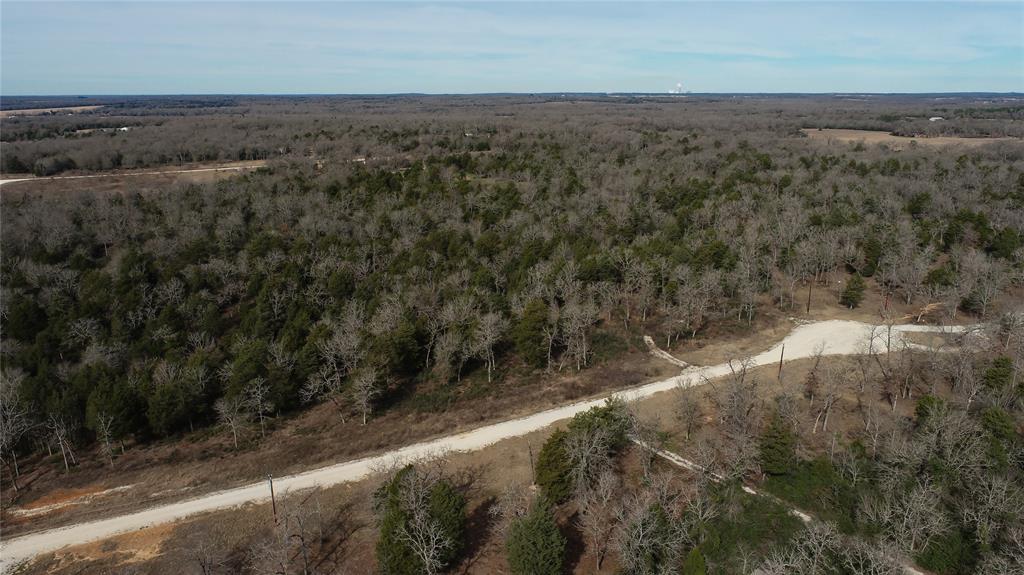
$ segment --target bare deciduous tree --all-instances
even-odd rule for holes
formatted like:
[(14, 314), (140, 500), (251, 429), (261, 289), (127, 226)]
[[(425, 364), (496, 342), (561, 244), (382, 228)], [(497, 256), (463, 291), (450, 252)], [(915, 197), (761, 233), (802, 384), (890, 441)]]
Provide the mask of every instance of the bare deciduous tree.
[(754, 433), (757, 419), (754, 414), (760, 405), (756, 392), (757, 384), (757, 378), (750, 376), (749, 371), (751, 363), (749, 359), (744, 359), (738, 362), (729, 360), (730, 374), (726, 376), (722, 382), (713, 382), (706, 379), (706, 384), (712, 389), (710, 396), (715, 405), (718, 416), (727, 434), (749, 436)]
[(353, 402), (360, 413), (362, 418), (362, 424), (365, 425), (368, 417), (373, 411), (375, 399), (381, 394), (377, 369), (371, 366), (363, 369), (356, 374), (352, 381), (351, 392)]
[(935, 537), (945, 532), (948, 526), (941, 504), (941, 493), (935, 485), (928, 483), (919, 483), (908, 492), (893, 490), (881, 491), (876, 495), (863, 499), (860, 510), (867, 520), (880, 526), (886, 539), (902, 548), (905, 552), (916, 553), (922, 549)]
[(492, 382), (492, 375), (495, 365), (494, 349), (507, 328), (507, 323), (501, 315), (493, 312), (489, 312), (480, 318), (475, 328), (473, 345), (476, 355), (484, 361), (487, 369), (488, 382)]
[(598, 309), (591, 301), (582, 302), (574, 300), (567, 303), (562, 311), (563, 325), (566, 347), (566, 353), (576, 364), (577, 372), (587, 365), (590, 351), (587, 333), (590, 327), (598, 318)]
[(687, 540), (687, 535), (679, 518), (678, 493), (670, 489), (668, 479), (654, 477), (647, 488), (638, 493), (627, 493), (618, 509), (615, 541), (619, 552), (620, 565), (628, 572), (644, 575), (653, 575), (678, 562)]
[(438, 520), (431, 515), (430, 497), (438, 478), (437, 474), (414, 468), (410, 472), (403, 474), (399, 490), (402, 508), (408, 518), (399, 528), (398, 537), (407, 544), (420, 561), (426, 575), (436, 575), (444, 567), (443, 560), (445, 553), (455, 545)]
[(583, 498), (587, 492), (605, 470), (609, 469), (612, 463), (611, 450), (611, 435), (607, 428), (595, 426), (577, 433), (572, 433), (567, 436), (564, 448), (569, 469), (569, 475), (574, 487), (574, 492), (577, 499)]
[(250, 415), (246, 408), (244, 397), (236, 397), (234, 398), (222, 398), (215, 403), (215, 410), (217, 414), (218, 423), (228, 428), (232, 434), (234, 449), (238, 449), (238, 438), (240, 433), (249, 420)]
[(978, 479), (967, 483), (968, 497), (960, 505), (961, 517), (965, 525), (972, 527), (980, 544), (986, 547), (990, 546), (1000, 529), (1007, 524), (1014, 524), (1020, 517), (1024, 508), (1024, 499), (1019, 489), (1010, 481), (1002, 477), (985, 474)]
[(20, 474), (18, 466), (16, 449), (22, 438), (32, 427), (28, 411), (22, 403), (19, 396), (21, 383), (25, 374), (19, 370), (3, 369), (0, 373), (0, 459), (11, 467), (12, 475), (12, 485), (16, 492), (19, 488), (17, 481)]
[(101, 443), (102, 449), (104, 454), (108, 460), (109, 465), (113, 468), (113, 459), (112, 432), (114, 420), (110, 415), (100, 412), (96, 417), (96, 434)]
[(62, 416), (51, 415), (47, 423), (53, 439), (57, 444), (61, 451), (66, 471), (69, 471), (71, 464), (77, 464), (70, 438), (71, 428), (72, 428)]
[(689, 440), (691, 434), (697, 431), (701, 425), (703, 416), (695, 390), (691, 390), (682, 386), (678, 386), (676, 391), (675, 414), (683, 429), (685, 439)]
[(848, 371), (840, 367), (836, 368), (829, 367), (826, 371), (820, 397), (819, 405), (812, 429), (812, 433), (817, 433), (818, 427), (820, 422), (822, 431), (827, 431), (829, 418), (833, 408), (838, 402), (844, 389), (848, 386), (849, 382)]
[(246, 406), (259, 420), (261, 438), (265, 436), (265, 418), (274, 410), (273, 403), (269, 400), (270, 388), (264, 377), (256, 377), (248, 383), (245, 389), (246, 400)]
[(525, 485), (514, 483), (505, 486), (502, 492), (496, 499), (494, 504), (489, 508), (488, 512), (495, 522), (495, 530), (502, 540), (506, 538), (512, 525), (516, 520), (526, 516), (530, 509), (532, 497), (530, 490)]
[(587, 541), (588, 552), (594, 557), (596, 571), (600, 571), (604, 559), (617, 527), (615, 503), (619, 492), (621, 482), (614, 470), (608, 468), (603, 470), (593, 485), (585, 493), (579, 501), (579, 514), (578, 525)]

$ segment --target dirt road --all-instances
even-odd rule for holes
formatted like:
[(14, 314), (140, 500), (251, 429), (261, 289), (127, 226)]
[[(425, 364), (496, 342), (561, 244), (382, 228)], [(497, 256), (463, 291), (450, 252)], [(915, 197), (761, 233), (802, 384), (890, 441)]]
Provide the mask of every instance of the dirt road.
[(251, 162), (244, 162), (228, 165), (210, 167), (172, 170), (136, 171), (110, 172), (111, 173), (40, 177), (35, 177), (8, 179), (0, 179), (0, 186), (11, 184), (16, 182), (58, 180), (83, 179), (114, 177), (126, 177), (193, 173), (227, 171), (238, 171), (262, 167), (267, 163), (263, 161), (253, 161)]
[[(530, 433), (603, 403), (609, 395), (554, 408), (516, 419), (489, 425), (465, 432), (411, 445), (383, 454), (345, 462), (274, 480), (276, 493), (328, 486), (361, 480), (392, 461), (428, 458), (447, 451), (475, 451), (505, 439)], [(173, 522), (195, 514), (270, 500), (270, 493), (266, 480), (251, 485), (210, 494), (129, 514), (26, 535), (0, 543), (0, 571), (6, 571), (35, 555), (163, 523)], [(823, 355), (847, 355), (861, 353), (866, 349), (866, 341), (873, 335), (875, 349), (884, 352), (889, 344), (894, 350), (903, 343), (903, 334), (914, 332), (962, 332), (970, 328), (961, 326), (944, 328), (918, 325), (894, 325), (891, 329), (857, 322), (833, 320), (805, 324), (797, 327), (776, 346), (749, 359), (754, 366), (778, 363), (784, 345), (786, 360), (813, 357), (820, 348)], [(732, 368), (728, 363), (707, 367), (688, 367), (678, 376), (614, 393), (612, 396), (629, 401), (682, 387), (691, 387), (730, 373)]]

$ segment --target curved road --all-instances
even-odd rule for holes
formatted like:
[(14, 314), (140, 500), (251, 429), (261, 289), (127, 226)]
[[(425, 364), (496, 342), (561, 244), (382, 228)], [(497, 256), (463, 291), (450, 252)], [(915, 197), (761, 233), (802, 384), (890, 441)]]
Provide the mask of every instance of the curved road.
[[(699, 385), (710, 379), (726, 375), (732, 371), (728, 363), (709, 367), (690, 367), (677, 376), (615, 393), (601, 398), (586, 400), (546, 410), (527, 416), (482, 427), (458, 434), (414, 444), (382, 454), (336, 464), (289, 476), (275, 479), (275, 489), (281, 492), (328, 486), (361, 480), (383, 465), (398, 459), (410, 460), (425, 458), (448, 451), (472, 451), (481, 449), (502, 440), (527, 434), (602, 404), (609, 397), (634, 400), (677, 388)], [(270, 500), (266, 482), (261, 481), (250, 485), (226, 490), (129, 514), (29, 534), (0, 543), (0, 571), (5, 571), (37, 555), (64, 547), (98, 540), (159, 524), (177, 521), (195, 514)], [(805, 324), (797, 327), (778, 344), (750, 359), (753, 366), (777, 363), (784, 344), (786, 360), (813, 357), (820, 346), (824, 345), (823, 355), (848, 355), (861, 353), (867, 340), (875, 329), (876, 349), (885, 351), (888, 337), (894, 349), (903, 343), (906, 332), (963, 332), (972, 328), (961, 326), (943, 327), (914, 325), (894, 325), (889, 335), (885, 327), (849, 321), (833, 320)]]

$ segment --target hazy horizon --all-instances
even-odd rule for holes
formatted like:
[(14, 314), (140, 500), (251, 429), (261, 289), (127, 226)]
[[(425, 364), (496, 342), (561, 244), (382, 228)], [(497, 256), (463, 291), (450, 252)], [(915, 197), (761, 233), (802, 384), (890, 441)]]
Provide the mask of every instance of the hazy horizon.
[(3, 2), (0, 92), (6, 96), (54, 94), (135, 95), (206, 94), (325, 95), (551, 93), (785, 93), (1024, 93), (1024, 5), (1015, 2), (807, 3), (780, 2), (724, 3), (470, 3), (146, 2)]
[(4, 98), (150, 98), (173, 97), (210, 97), (214, 96), (235, 97), (388, 97), (418, 96), (422, 97), (527, 96), (605, 96), (609, 97), (624, 96), (678, 97), (725, 96), (760, 96), (773, 97), (796, 96), (802, 97), (819, 96), (877, 96), (881, 97), (916, 96), (1024, 96), (1024, 91), (898, 92), (859, 92), (837, 91), (811, 92), (689, 92), (680, 93), (664, 92), (584, 92), (568, 90), (544, 92), (353, 92), (349, 93), (285, 92), (233, 92), (129, 93), (74, 93), (0, 94)]

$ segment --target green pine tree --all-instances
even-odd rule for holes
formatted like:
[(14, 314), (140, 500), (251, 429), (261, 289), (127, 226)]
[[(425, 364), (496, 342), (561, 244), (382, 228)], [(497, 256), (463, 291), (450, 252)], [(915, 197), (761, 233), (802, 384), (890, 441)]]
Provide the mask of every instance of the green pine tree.
[(563, 430), (555, 430), (542, 447), (537, 460), (535, 481), (549, 501), (557, 504), (563, 502), (571, 495), (572, 487), (569, 475), (568, 459), (564, 448), (568, 433)]
[(694, 547), (687, 555), (682, 568), (682, 575), (707, 575), (705, 559), (699, 548)]
[(550, 506), (542, 500), (533, 507), (530, 513), (514, 522), (511, 526), (507, 543), (508, 562), (512, 573), (519, 575), (557, 575), (561, 573), (565, 557), (566, 539), (561, 533), (554, 519)]
[(760, 437), (760, 455), (762, 470), (768, 475), (783, 475), (791, 472), (796, 459), (795, 450), (796, 439), (789, 425), (779, 414), (775, 413)]
[(544, 329), (548, 321), (548, 308), (542, 299), (533, 299), (525, 307), (522, 317), (513, 329), (512, 337), (517, 353), (529, 364), (535, 367), (543, 367), (547, 359), (547, 347), (544, 333)]
[(864, 280), (859, 274), (855, 274), (851, 278), (846, 287), (841, 294), (840, 303), (850, 309), (858, 307), (863, 299), (865, 290), (865, 284)]
[[(377, 558), (381, 573), (388, 575), (416, 575), (424, 572), (424, 564), (402, 536), (403, 529), (410, 519), (407, 509), (403, 509), (402, 502), (403, 477), (417, 472), (414, 466), (408, 465), (402, 469), (389, 481), (380, 487), (374, 494), (374, 508), (378, 515), (380, 535), (377, 545)], [(465, 524), (465, 498), (446, 480), (442, 479), (432, 485), (429, 495), (429, 514), (431, 519), (439, 524), (444, 535), (451, 543), (440, 558), (443, 565), (450, 565), (461, 551)]]

